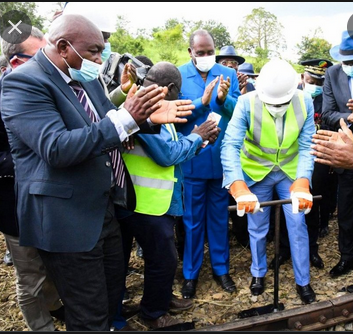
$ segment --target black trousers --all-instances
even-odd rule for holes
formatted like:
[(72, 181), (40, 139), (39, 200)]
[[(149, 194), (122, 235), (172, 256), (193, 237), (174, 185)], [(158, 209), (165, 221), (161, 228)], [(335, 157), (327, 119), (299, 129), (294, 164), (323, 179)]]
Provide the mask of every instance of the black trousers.
[(338, 174), (338, 205), (337, 209), (338, 215), (339, 236), (338, 240), (339, 244), (339, 250), (341, 254), (341, 259), (345, 261), (349, 260), (353, 260), (353, 200), (352, 202), (353, 194), (353, 170), (344, 170), (343, 174)]
[[(51, 275), (65, 307), (65, 319), (67, 331), (109, 331), (115, 314), (117, 310), (124, 280), (124, 264), (121, 235), (120, 227), (115, 217), (113, 201), (109, 201), (101, 234), (95, 247), (91, 250), (87, 252), (67, 253), (57, 253), (38, 250), (48, 271)], [(74, 232), (74, 223), (73, 221), (73, 234)]]
[(174, 228), (176, 221), (174, 217), (167, 215), (157, 216), (135, 213), (132, 215), (120, 220), (123, 238), (125, 259), (125, 264), (129, 263), (132, 241), (133, 236), (141, 247), (143, 251), (144, 261), (144, 290), (142, 299), (140, 304), (141, 310), (141, 316), (148, 319), (156, 319), (168, 312), (170, 303), (172, 298), (172, 290), (174, 278), (177, 266), (177, 252), (175, 244)]

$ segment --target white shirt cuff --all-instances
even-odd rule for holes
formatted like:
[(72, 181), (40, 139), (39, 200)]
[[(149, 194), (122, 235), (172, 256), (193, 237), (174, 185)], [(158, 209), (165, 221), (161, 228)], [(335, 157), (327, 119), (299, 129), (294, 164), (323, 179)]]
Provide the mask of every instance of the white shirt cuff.
[(110, 119), (114, 125), (119, 136), (121, 142), (125, 141), (129, 136), (133, 134), (139, 130), (139, 128), (135, 121), (128, 111), (124, 108), (119, 108), (118, 110), (114, 109), (109, 110), (106, 116), (110, 118)]

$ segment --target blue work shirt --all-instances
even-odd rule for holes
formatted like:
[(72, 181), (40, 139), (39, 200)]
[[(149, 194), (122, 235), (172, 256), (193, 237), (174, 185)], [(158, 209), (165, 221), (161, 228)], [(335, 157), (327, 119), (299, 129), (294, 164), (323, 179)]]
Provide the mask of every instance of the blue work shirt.
[[(242, 147), (246, 133), (250, 125), (250, 99), (257, 93), (254, 91), (240, 96), (236, 105), (231, 119), (225, 132), (225, 135), (221, 145), (221, 159), (224, 175), (222, 186), (228, 188), (235, 180), (241, 180), (245, 181), (248, 187), (256, 183), (242, 170), (240, 158), (240, 151)], [(314, 115), (314, 111), (312, 99), (309, 94), (304, 93), (304, 99), (307, 112), (307, 117), (298, 138), (299, 150), (299, 155), (296, 178), (306, 178), (311, 180), (314, 164), (314, 156), (310, 155), (311, 147), (310, 149), (312, 136), (315, 132)], [(284, 125), (288, 126), (285, 122), (285, 114), (284, 117)]]
[(178, 140), (174, 141), (170, 133), (165, 125), (161, 125), (161, 130), (159, 134), (137, 134), (136, 137), (148, 156), (154, 160), (158, 165), (166, 167), (174, 165), (174, 175), (177, 180), (175, 183), (172, 197), (171, 204), (166, 214), (174, 216), (183, 216), (183, 202), (182, 189), (183, 175), (180, 164), (192, 158), (198, 153), (203, 141), (200, 135), (192, 133), (186, 136), (178, 132)]

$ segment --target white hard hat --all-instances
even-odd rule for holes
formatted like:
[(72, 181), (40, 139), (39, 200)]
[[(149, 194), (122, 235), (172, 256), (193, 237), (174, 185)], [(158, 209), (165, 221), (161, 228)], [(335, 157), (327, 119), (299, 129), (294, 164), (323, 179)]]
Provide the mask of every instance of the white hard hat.
[(76, 2), (68, 2), (65, 7), (63, 11), (63, 15), (68, 14), (78, 14), (84, 16), (97, 26), (100, 30), (104, 32), (108, 32), (112, 33), (116, 31), (115, 24), (116, 24), (117, 16), (112, 8), (112, 3), (106, 2), (88, 2), (84, 3)]
[(256, 81), (256, 90), (261, 101), (268, 104), (278, 105), (283, 104), (291, 100), (298, 86), (298, 77), (296, 72), (292, 66), (287, 61), (277, 58), (271, 60), (263, 66)]

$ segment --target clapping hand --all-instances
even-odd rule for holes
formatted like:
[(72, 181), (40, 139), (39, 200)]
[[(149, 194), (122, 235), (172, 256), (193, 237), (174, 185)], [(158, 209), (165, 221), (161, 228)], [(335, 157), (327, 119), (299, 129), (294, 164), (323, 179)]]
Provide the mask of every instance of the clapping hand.
[(208, 84), (205, 89), (203, 95), (201, 99), (202, 104), (205, 106), (209, 105), (211, 101), (213, 90), (214, 89), (216, 85), (219, 80), (219, 78), (218, 76)]
[(221, 102), (222, 103), (224, 102), (227, 96), (230, 86), (230, 79), (228, 76), (226, 81), (223, 78), (223, 74), (221, 74), (220, 77), (220, 82), (218, 87), (217, 94), (218, 98)]
[(352, 132), (348, 127), (342, 117), (340, 120), (340, 125), (341, 127), (338, 132), (331, 131), (327, 130), (318, 130), (316, 134), (314, 134), (312, 140), (314, 144), (310, 147), (314, 150), (309, 153), (315, 156), (315, 162), (321, 163), (327, 165), (338, 168), (353, 169), (353, 136)]
[(124, 67), (123, 71), (121, 75), (121, 90), (126, 94), (128, 93), (131, 88), (133, 84), (137, 82), (137, 78), (136, 69), (134, 65), (129, 63), (126, 63)]
[(195, 133), (199, 134), (202, 138), (203, 142), (204, 141), (208, 140), (210, 144), (212, 144), (216, 141), (221, 129), (217, 126), (217, 122), (213, 120), (207, 120), (197, 127), (197, 124), (191, 132), (191, 133)]

